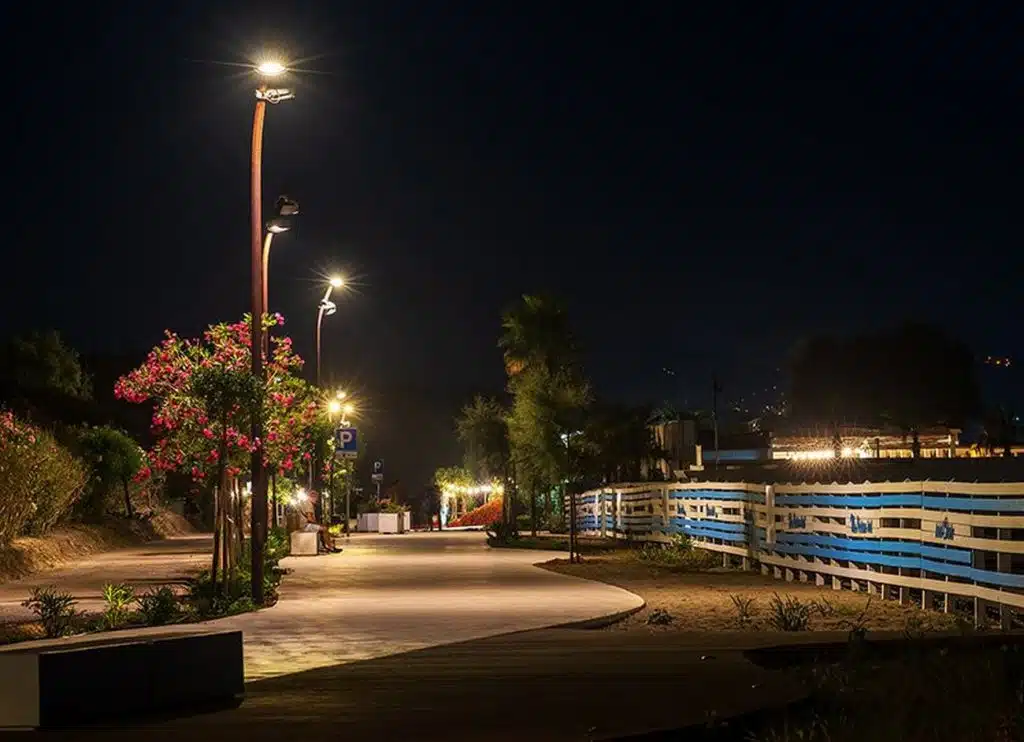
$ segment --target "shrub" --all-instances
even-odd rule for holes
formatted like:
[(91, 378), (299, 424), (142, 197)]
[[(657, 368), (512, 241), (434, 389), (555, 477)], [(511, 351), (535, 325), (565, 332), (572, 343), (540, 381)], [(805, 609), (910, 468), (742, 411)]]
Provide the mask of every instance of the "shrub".
[(0, 543), (6, 543), (12, 538), (23, 533), (42, 534), (65, 516), (83, 491), (88, 478), (86, 470), (70, 452), (58, 444), (51, 434), (21, 421), (9, 412), (0, 412), (0, 493)]
[[(267, 536), (265, 556), (266, 563), (270, 567), (276, 566), (281, 560), (289, 555), (290, 551), (290, 538), (287, 528), (281, 526), (270, 529)], [(332, 529), (331, 534), (335, 535)]]
[(770, 625), (777, 630), (786, 631), (804, 631), (808, 629), (811, 610), (811, 606), (792, 596), (787, 596), (785, 600), (774, 594), (771, 603), (771, 614), (769, 618)]
[(835, 606), (826, 598), (822, 597), (811, 601), (811, 609), (815, 612), (822, 618), (830, 618), (835, 616), (837, 612)]
[(161, 626), (175, 622), (180, 616), (180, 608), (177, 596), (171, 588), (164, 586), (138, 596), (137, 600), (141, 617), (147, 626)]
[(733, 594), (729, 596), (733, 604), (737, 614), (737, 623), (741, 628), (749, 626), (753, 617), (753, 607), (755, 602), (754, 598), (742, 596), (737, 594)]
[(64, 636), (72, 631), (80, 614), (75, 610), (76, 601), (70, 594), (63, 592), (58, 592), (56, 588), (52, 587), (35, 588), (28, 599), (23, 602), (22, 606), (31, 610), (38, 617), (47, 638), (55, 638)]
[(129, 606), (135, 602), (135, 596), (134, 589), (129, 585), (122, 583), (120, 584), (106, 584), (103, 589), (103, 596), (106, 606), (103, 615), (104, 624), (109, 629), (115, 629), (120, 627), (126, 622), (129, 612)]
[(494, 522), (488, 527), (487, 534), (487, 541), (490, 546), (498, 546), (507, 544), (519, 538), (519, 531), (515, 523), (506, 523), (500, 520)]
[(674, 617), (666, 610), (661, 608), (654, 608), (647, 618), (647, 625), (669, 625), (674, 622)]
[(676, 536), (669, 544), (645, 543), (633, 552), (634, 556), (641, 561), (651, 565), (675, 569), (696, 571), (711, 568), (719, 564), (720, 557), (715, 553), (702, 548), (695, 548), (686, 536)]

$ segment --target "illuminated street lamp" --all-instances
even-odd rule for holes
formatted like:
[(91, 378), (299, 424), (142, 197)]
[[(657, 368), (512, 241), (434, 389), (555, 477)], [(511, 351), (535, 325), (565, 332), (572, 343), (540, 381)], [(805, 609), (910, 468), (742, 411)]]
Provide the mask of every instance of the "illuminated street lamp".
[(344, 285), (344, 281), (340, 276), (331, 278), (323, 296), (318, 305), (316, 326), (315, 343), (316, 365), (316, 384), (319, 388), (321, 384), (321, 329), (323, 317), (333, 315), (337, 310), (336, 304), (330, 300), (331, 295), (334, 289), (341, 289)]
[[(261, 79), (255, 92), (256, 101), (253, 120), (250, 171), (251, 177), (251, 246), (251, 368), (253, 376), (260, 384), (263, 379), (262, 351), (263, 347), (262, 317), (266, 310), (264, 275), (262, 195), (262, 157), (264, 121), (267, 103), (277, 103), (294, 97), (290, 90), (283, 88), (270, 88), (266, 80), (278, 77), (286, 72), (286, 66), (278, 60), (265, 60), (254, 69)], [(262, 459), (263, 453), (257, 446), (253, 451), (251, 459), (251, 474), (253, 485), (251, 520), (252, 555), (251, 570), (251, 596), (256, 605), (263, 603), (264, 551), (266, 541), (268, 500), (267, 483)], [(253, 415), (251, 439), (257, 441), (263, 438), (261, 415)]]

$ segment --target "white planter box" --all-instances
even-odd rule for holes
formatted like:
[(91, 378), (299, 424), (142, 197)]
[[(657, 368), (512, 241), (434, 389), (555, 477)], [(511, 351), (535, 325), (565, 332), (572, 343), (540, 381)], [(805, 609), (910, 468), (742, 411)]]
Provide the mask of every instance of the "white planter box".
[(379, 523), (378, 522), (378, 513), (365, 513), (359, 515), (357, 521), (357, 528), (358, 532), (378, 532)]
[(379, 513), (378, 533), (400, 533), (401, 522), (398, 513)]

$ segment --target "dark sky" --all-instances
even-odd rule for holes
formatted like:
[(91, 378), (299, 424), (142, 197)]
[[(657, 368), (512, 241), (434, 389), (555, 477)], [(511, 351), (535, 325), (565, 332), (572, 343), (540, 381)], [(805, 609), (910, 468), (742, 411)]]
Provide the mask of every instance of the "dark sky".
[(1024, 8), (1019, 3), (915, 2), (905, 3), (469, 2), (21, 3), (8, 17), (8, 41), (18, 56), (8, 100), (5, 172), (17, 195), (8, 203), (5, 268), (0, 279), (0, 330), (55, 325), (83, 350), (147, 349), (167, 326), (187, 335), (245, 312), (248, 299), (248, 154), (253, 84), (242, 69), (213, 62), (243, 63), (277, 47), (313, 71), (290, 79), (299, 97), (268, 111), (264, 186), (268, 202), (283, 190), (300, 200), (303, 213), (295, 231), (279, 239), (272, 259), (271, 306), (287, 315), (300, 352), (310, 356), (319, 277), (337, 267), (359, 281), (325, 325), (325, 365), (331, 374), (367, 391), (398, 441), (405, 398), (438, 399), (432, 428), (420, 426), (408, 435), (432, 440), (447, 436), (449, 409), (475, 389), (501, 389), (502, 373), (496, 343), (500, 310), (524, 291), (550, 290), (566, 298), (599, 393), (612, 398), (655, 401), (673, 394), (701, 404), (717, 368), (729, 390), (747, 391), (772, 383), (794, 340), (810, 333), (878, 327), (911, 317), (937, 321), (984, 353), (1024, 355), (1019, 330), (1022, 262), (1018, 229), (1024, 122), (1020, 46)]

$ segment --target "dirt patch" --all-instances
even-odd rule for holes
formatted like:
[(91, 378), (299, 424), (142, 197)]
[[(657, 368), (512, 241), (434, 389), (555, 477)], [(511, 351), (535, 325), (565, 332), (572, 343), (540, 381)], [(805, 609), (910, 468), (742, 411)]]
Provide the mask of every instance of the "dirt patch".
[[(628, 590), (642, 597), (648, 603), (643, 610), (605, 629), (610, 631), (685, 632), (775, 631), (770, 622), (773, 597), (792, 597), (810, 606), (808, 630), (843, 633), (859, 623), (869, 631), (947, 631), (956, 626), (954, 617), (872, 597), (861, 593), (820, 588), (810, 584), (777, 580), (752, 572), (722, 569), (687, 571), (646, 563), (630, 553), (616, 553), (604, 556), (588, 558), (581, 564), (570, 564), (565, 560), (553, 560), (540, 566), (552, 571), (608, 583)], [(748, 619), (741, 622), (738, 609), (731, 596), (736, 596), (742, 601), (751, 600)], [(663, 624), (648, 623), (661, 619)]]
[(58, 568), (84, 556), (136, 545), (172, 536), (194, 533), (194, 529), (179, 515), (161, 510), (150, 519), (113, 519), (102, 524), (77, 524), (58, 527), (42, 537), (21, 537), (14, 540), (8, 547), (0, 549), (0, 583), (20, 578), (36, 572)]

